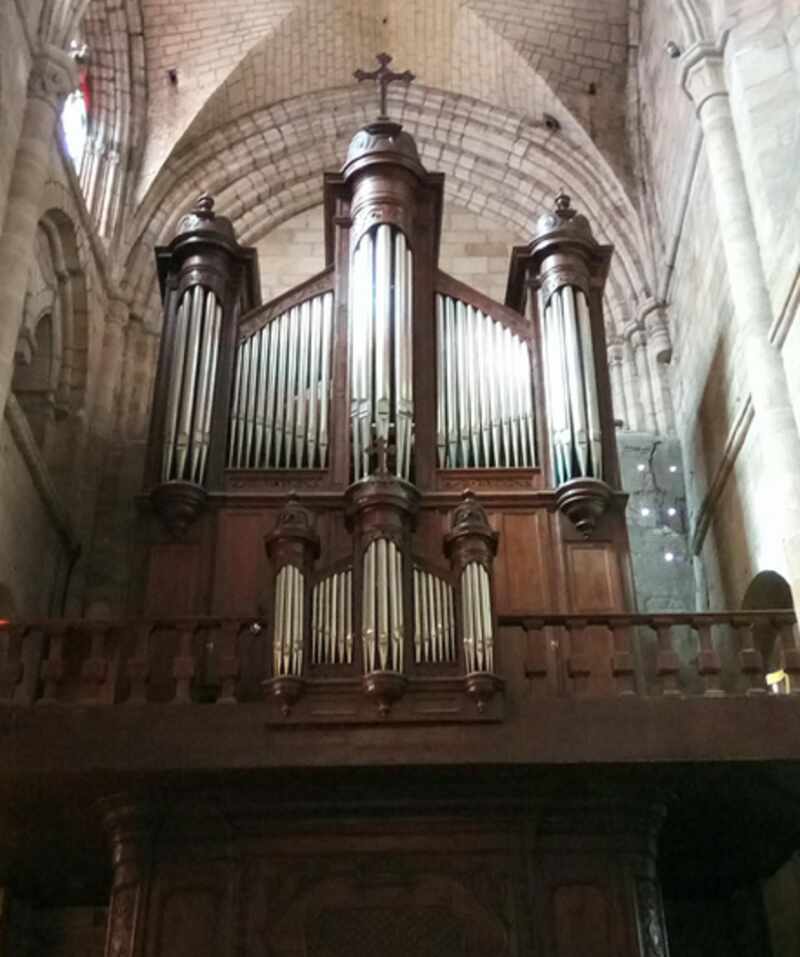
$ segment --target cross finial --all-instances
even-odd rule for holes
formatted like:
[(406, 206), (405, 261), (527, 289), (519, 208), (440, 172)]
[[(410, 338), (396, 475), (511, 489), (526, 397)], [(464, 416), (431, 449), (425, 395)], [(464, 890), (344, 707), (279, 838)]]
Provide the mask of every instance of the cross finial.
[(379, 95), (380, 119), (387, 119), (386, 110), (386, 97), (388, 85), (396, 81), (408, 84), (415, 79), (414, 74), (407, 70), (402, 73), (397, 73), (388, 68), (393, 58), (385, 52), (377, 54), (376, 58), (379, 64), (378, 68), (369, 72), (359, 69), (354, 72), (353, 76), (360, 82), (367, 80), (375, 80)]

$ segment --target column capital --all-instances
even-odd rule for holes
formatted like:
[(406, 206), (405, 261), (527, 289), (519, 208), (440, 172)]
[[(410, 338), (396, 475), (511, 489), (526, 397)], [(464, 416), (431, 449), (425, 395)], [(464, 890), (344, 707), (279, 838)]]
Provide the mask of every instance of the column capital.
[(728, 34), (725, 31), (717, 42), (701, 41), (692, 44), (682, 55), (680, 61), (681, 70), (680, 81), (684, 91), (694, 104), (696, 112), (700, 114), (705, 103), (715, 97), (728, 96), (728, 91), (724, 66), (724, 52)]
[(78, 84), (77, 67), (73, 58), (60, 48), (45, 43), (33, 63), (28, 82), (28, 97), (42, 99), (55, 109), (61, 100), (76, 88)]
[(609, 366), (621, 365), (624, 360), (624, 339), (618, 335), (614, 335), (609, 338), (607, 345), (607, 353)]
[(668, 327), (664, 313), (666, 305), (663, 301), (651, 299), (642, 304), (639, 314), (639, 324), (645, 329), (648, 341), (654, 349), (657, 362), (667, 363), (671, 360), (672, 352), (672, 345)]
[(633, 350), (640, 348), (646, 344), (646, 335), (644, 327), (637, 319), (631, 319), (623, 326), (623, 336)]

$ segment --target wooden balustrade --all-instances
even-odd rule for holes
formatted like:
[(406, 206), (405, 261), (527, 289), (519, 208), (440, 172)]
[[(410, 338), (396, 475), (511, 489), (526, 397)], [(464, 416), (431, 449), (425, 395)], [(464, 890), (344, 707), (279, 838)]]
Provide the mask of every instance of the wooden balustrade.
[(646, 614), (571, 616), (499, 616), (500, 646), (512, 631), (521, 629), (527, 637), (525, 676), (564, 695), (579, 697), (594, 695), (685, 696), (760, 695), (770, 692), (766, 680), (767, 671), (782, 671), (785, 676), (779, 691), (800, 695), (800, 638), (794, 612), (778, 611), (688, 614)]
[[(800, 696), (800, 638), (794, 613), (784, 611), (743, 613), (499, 616), (496, 643), (497, 673), (509, 680), (511, 664), (523, 672), (535, 696), (584, 697), (693, 697), (751, 696), (769, 693), (765, 671), (783, 671), (780, 691)], [(19, 706), (81, 706), (208, 703), (229, 704), (263, 700), (262, 682), (272, 677), (266, 628), (251, 619), (196, 618), (175, 620), (106, 622), (50, 620), (0, 625), (0, 704)], [(311, 680), (322, 684), (340, 679), (333, 675)]]

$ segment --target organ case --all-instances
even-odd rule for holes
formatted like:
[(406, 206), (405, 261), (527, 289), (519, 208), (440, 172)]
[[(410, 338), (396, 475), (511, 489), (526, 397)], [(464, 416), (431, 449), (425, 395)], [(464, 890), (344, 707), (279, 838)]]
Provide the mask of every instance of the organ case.
[(336, 686), (351, 703), (330, 720), (362, 720), (365, 700), (374, 699), (379, 714), (406, 721), (449, 711), (454, 720), (497, 720), (502, 714), (503, 614), (623, 612), (631, 603), (623, 497), (618, 484), (600, 298), (611, 250), (596, 243), (587, 222), (561, 195), (529, 246), (513, 251), (506, 304), (494, 301), (438, 269), (444, 177), (425, 171), (412, 136), (383, 115), (355, 134), (342, 169), (324, 181), (326, 267), (321, 273), (263, 306), (258, 303), (255, 253), (238, 247), (231, 228), (204, 197), (182, 223), (172, 245), (159, 251), (165, 318), (146, 477), (151, 501), (163, 522), (148, 525), (145, 605), (148, 613), (252, 616), (256, 671), (241, 688), (275, 697), (284, 720), (324, 720), (315, 700)]

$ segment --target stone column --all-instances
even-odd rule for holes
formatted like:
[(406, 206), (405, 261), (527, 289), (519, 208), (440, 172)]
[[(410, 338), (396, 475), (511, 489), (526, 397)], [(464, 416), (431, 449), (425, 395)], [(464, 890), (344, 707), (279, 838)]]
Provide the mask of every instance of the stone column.
[(4, 409), (13, 375), (15, 347), (21, 324), (24, 301), (37, 224), (41, 213), (42, 194), (47, 178), (56, 129), (64, 96), (74, 89), (77, 83), (76, 67), (71, 57), (60, 49), (47, 45), (42, 49), (34, 63), (29, 79), (27, 104), (10, 183), (4, 223), (0, 240), (0, 288), (3, 292), (0, 328), (0, 410)]
[(649, 364), (654, 406), (654, 415), (658, 430), (662, 434), (674, 433), (674, 417), (668, 373), (668, 364), (673, 352), (668, 329), (663, 313), (663, 304), (651, 300), (643, 305), (639, 319), (640, 324), (645, 330), (647, 341), (647, 359)]
[(634, 359), (639, 382), (639, 393), (641, 397), (642, 409), (642, 421), (645, 431), (653, 433), (658, 431), (654, 410), (654, 402), (650, 370), (648, 359), (648, 348), (647, 335), (639, 323), (632, 321), (626, 325), (624, 333), (629, 343)]
[(128, 795), (118, 794), (105, 799), (100, 803), (104, 816), (104, 825), (110, 842), (112, 861), (112, 886), (108, 912), (105, 957), (141, 957), (144, 947), (145, 911), (151, 866), (152, 848), (152, 817), (147, 806)]
[(692, 46), (683, 54), (682, 86), (695, 105), (703, 133), (721, 239), (724, 251), (733, 303), (733, 319), (743, 361), (742, 371), (751, 395), (762, 462), (757, 494), (764, 507), (761, 513), (782, 553), (774, 556), (782, 565), (796, 599), (800, 597), (800, 437), (792, 409), (785, 368), (778, 350), (769, 342), (769, 330), (773, 319), (725, 78), (723, 48), (703, 41)]
[(609, 371), (612, 390), (612, 400), (615, 422), (622, 422), (622, 429), (632, 429), (632, 424), (628, 413), (623, 374), (624, 348), (624, 341), (619, 337), (615, 336), (609, 339), (608, 348), (608, 355)]

